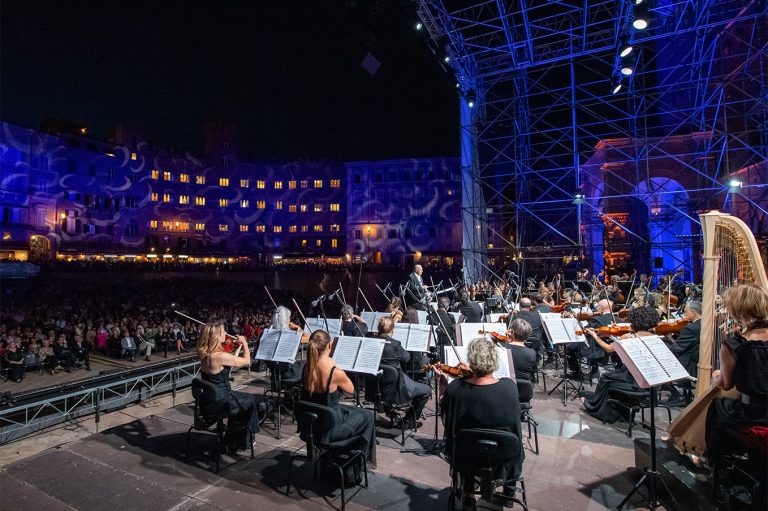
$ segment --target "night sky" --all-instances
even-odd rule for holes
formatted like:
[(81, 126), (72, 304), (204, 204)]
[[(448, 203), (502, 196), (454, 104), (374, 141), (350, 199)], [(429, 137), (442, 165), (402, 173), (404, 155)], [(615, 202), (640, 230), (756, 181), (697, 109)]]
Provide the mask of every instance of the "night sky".
[[(0, 119), (35, 128), (48, 116), (85, 124), (94, 138), (106, 138), (120, 121), (143, 126), (155, 147), (173, 147), (201, 154), (203, 125), (209, 119), (227, 119), (238, 125), (242, 153), (250, 159), (310, 157), (357, 159), (458, 155), (458, 103), (454, 80), (441, 68), (425, 41), (426, 34), (414, 31), (415, 17), (406, 1), (262, 0), (195, 1), (191, 0), (118, 1), (4, 0), (0, 3)], [(360, 65), (368, 50), (382, 63), (374, 77)]]

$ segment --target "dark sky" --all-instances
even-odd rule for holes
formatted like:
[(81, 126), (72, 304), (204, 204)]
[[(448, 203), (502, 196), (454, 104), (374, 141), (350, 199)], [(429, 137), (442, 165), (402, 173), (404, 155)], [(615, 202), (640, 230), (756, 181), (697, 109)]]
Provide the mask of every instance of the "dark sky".
[[(0, 5), (0, 119), (36, 128), (47, 115), (83, 123), (95, 138), (106, 138), (118, 122), (138, 123), (146, 128), (149, 140), (161, 147), (187, 148), (198, 154), (202, 149), (202, 128), (206, 119), (228, 119), (238, 124), (242, 149), (251, 158), (320, 157), (352, 159), (458, 155), (458, 107), (454, 80), (442, 70), (421, 33), (414, 30), (415, 16), (403, 1), (273, 0), (129, 0), (3, 0)], [(382, 64), (373, 78), (360, 64), (369, 49)]]

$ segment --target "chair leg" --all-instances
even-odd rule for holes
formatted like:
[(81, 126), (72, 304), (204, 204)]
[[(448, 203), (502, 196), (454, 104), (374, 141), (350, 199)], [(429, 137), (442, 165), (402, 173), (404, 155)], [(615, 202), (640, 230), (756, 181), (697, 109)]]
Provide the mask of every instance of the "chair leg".
[(345, 475), (343, 470), (340, 465), (336, 464), (337, 463), (332, 463), (333, 466), (337, 468), (340, 476), (341, 486), (340, 490), (341, 492), (341, 511), (345, 511), (346, 499), (345, 493), (346, 481)]
[[(529, 420), (534, 423), (533, 424), (534, 437), (535, 447), (535, 454), (539, 456), (539, 445), (538, 441), (537, 424), (535, 420), (531, 417)], [(530, 427), (530, 423), (529, 421), (529, 425)]]
[(190, 452), (190, 442), (191, 432), (194, 428), (194, 425), (188, 429), (187, 436), (187, 440), (185, 458), (189, 460)]

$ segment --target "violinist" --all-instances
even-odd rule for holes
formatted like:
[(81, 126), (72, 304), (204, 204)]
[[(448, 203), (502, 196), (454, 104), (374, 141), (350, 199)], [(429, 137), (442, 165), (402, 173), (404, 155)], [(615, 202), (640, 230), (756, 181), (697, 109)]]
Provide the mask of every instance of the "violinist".
[[(606, 360), (606, 353), (604, 349), (590, 337), (587, 337), (588, 346), (580, 343), (574, 343), (566, 345), (566, 355), (568, 362), (569, 369), (575, 373), (579, 370), (579, 357), (586, 357), (590, 365), (590, 376), (596, 375), (598, 371), (598, 365)], [(614, 303), (607, 299), (603, 299), (598, 302), (596, 313), (587, 322), (588, 328), (593, 329), (610, 325), (614, 322), (614, 318), (611, 312)]]
[(460, 310), (461, 314), (459, 322), (474, 323), (482, 323), (483, 315), (482, 309), (478, 303), (471, 301), (469, 293), (463, 292), (460, 295), (460, 299), (461, 305)]
[[(682, 329), (670, 347), (670, 349), (690, 375), (696, 375), (699, 356), (702, 304), (698, 301), (691, 301), (684, 307), (685, 319), (689, 322)], [(685, 401), (675, 385), (670, 385), (664, 389), (671, 391), (671, 395), (667, 404), (670, 406), (677, 406), (686, 405)]]
[[(615, 370), (602, 375), (598, 382), (594, 393), (582, 398), (582, 402), (586, 411), (591, 415), (607, 423), (612, 423), (623, 417), (624, 411), (615, 407), (608, 402), (610, 389), (633, 391), (640, 390), (625, 365)], [(618, 339), (623, 339), (654, 335), (652, 331), (661, 319), (658, 312), (650, 307), (641, 307), (630, 310), (629, 315), (629, 320), (633, 332), (622, 336)], [(614, 351), (613, 345), (602, 340), (591, 327), (585, 330), (587, 335), (606, 352), (610, 353)]]
[[(296, 331), (302, 328), (291, 322), (291, 313), (289, 309), (283, 306), (278, 306), (275, 310), (272, 316), (270, 329), (277, 330), (289, 330)], [(301, 360), (290, 364), (284, 362), (276, 363), (280, 372), (280, 376), (283, 380), (300, 378), (302, 374), (305, 361)], [(305, 333), (302, 333), (302, 341), (304, 341)], [(271, 361), (268, 365), (273, 363)]]
[[(519, 394), (515, 382), (507, 378), (497, 379), (492, 375), (499, 367), (498, 354), (492, 341), (482, 338), (470, 341), (467, 351), (468, 366), (472, 371), (472, 377), (453, 380), (446, 388), (441, 403), (442, 417), (445, 428), (446, 454), (450, 458), (453, 452), (453, 442), (458, 431), (471, 428), (482, 428), (510, 432), (520, 437), (521, 433)], [(521, 443), (521, 452), (517, 463), (504, 466), (501, 474), (494, 474), (495, 479), (509, 480), (521, 474), (524, 455)], [(466, 491), (474, 488), (476, 473), (463, 473), (462, 478)], [(465, 503), (465, 509), (474, 507), (474, 500)], [(447, 384), (447, 378), (440, 372), (442, 385)]]
[(443, 348), (453, 342), (455, 337), (455, 319), (453, 315), (448, 312), (450, 305), (450, 299), (446, 297), (440, 297), (438, 301), (438, 306), (436, 310), (431, 311), (428, 320), (431, 325), (436, 326), (437, 336), (437, 343), (440, 354)]
[(532, 304), (531, 299), (527, 297), (523, 297), (519, 303), (519, 311), (513, 316), (509, 317), (513, 319), (521, 319), (526, 321), (531, 326), (532, 331), (527, 340), (526, 345), (532, 348), (537, 353), (542, 350), (542, 331), (543, 331), (540, 314), (532, 309)]
[(368, 332), (368, 327), (364, 320), (359, 316), (355, 314), (353, 308), (349, 305), (344, 305), (341, 310), (342, 327), (341, 328), (342, 335), (349, 336), (354, 336), (365, 337)]
[(535, 311), (539, 313), (548, 313), (552, 312), (552, 305), (546, 301), (545, 295), (543, 295), (540, 293), (536, 293), (532, 296), (535, 302)]
[(532, 381), (537, 359), (537, 352), (531, 348), (526, 346), (525, 343), (531, 335), (532, 329), (530, 324), (522, 318), (515, 318), (510, 324), (507, 335), (509, 342), (500, 344), (511, 351), (515, 372), (516, 380), (524, 379), (530, 381)]
[(390, 313), (390, 318), (396, 323), (401, 321), (403, 317), (402, 302), (400, 298), (396, 296), (394, 296), (386, 307), (384, 311)]

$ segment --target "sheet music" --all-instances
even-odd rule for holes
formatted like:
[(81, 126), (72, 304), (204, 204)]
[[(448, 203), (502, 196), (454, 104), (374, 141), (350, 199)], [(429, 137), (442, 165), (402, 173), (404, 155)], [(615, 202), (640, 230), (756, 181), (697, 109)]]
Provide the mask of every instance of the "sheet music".
[(574, 318), (562, 318), (559, 313), (539, 313), (546, 332), (552, 344), (561, 344), (579, 342), (585, 342), (585, 335), (576, 335), (576, 331), (582, 328), (578, 320)]
[(419, 324), (423, 325), (427, 324), (428, 320), (428, 313), (427, 311), (417, 310), (417, 313)]
[(377, 374), (385, 341), (380, 339), (359, 337), (344, 336), (339, 338), (335, 346), (333, 353), (333, 357), (338, 367), (346, 371), (373, 374)]
[(259, 347), (253, 359), (288, 363), (293, 364), (300, 344), (302, 333), (291, 330), (282, 330), (268, 329), (263, 333), (259, 343)]
[(648, 388), (661, 384), (691, 377), (659, 336), (645, 336), (637, 338), (630, 338), (618, 341), (618, 346), (616, 351), (627, 366), (633, 376), (642, 388)]
[(368, 327), (369, 331), (373, 332), (377, 331), (378, 327), (378, 322), (381, 317), (389, 317), (391, 313), (383, 312), (364, 311), (360, 314), (362, 318)]
[[(515, 380), (514, 372), (510, 367), (514, 367), (511, 361), (511, 351), (497, 345), (495, 348), (497, 352), (499, 361), (499, 368), (492, 375), (498, 379), (505, 378)], [(458, 365), (459, 361), (453, 349), (449, 347), (444, 347), (444, 362), (450, 366), (454, 366)], [(467, 362), (467, 346), (455, 346), (456, 350), (461, 357), (462, 361)]]
[(506, 325), (502, 323), (461, 323), (456, 325), (456, 343), (460, 345), (465, 344), (475, 338), (484, 336), (478, 332), (483, 331), (490, 331), (505, 334), (507, 330)]
[[(316, 330), (322, 330), (326, 331), (326, 319), (321, 317), (319, 318), (306, 318), (305, 332), (309, 335)], [(335, 318), (327, 318), (327, 330), (330, 336), (333, 337), (340, 335), (341, 327), (341, 319)]]
[(487, 321), (491, 323), (495, 323), (499, 322), (499, 318), (502, 316), (508, 316), (508, 313), (504, 312), (500, 312), (502, 313), (490, 313), (486, 315), (487, 317), (486, 316)]
[(393, 332), (390, 337), (400, 341), (404, 345), (408, 337), (410, 327), (410, 323), (395, 323)]
[(430, 325), (418, 324), (410, 324), (407, 339), (403, 346), (406, 351), (421, 352), (427, 352), (429, 349), (433, 329)]
[(450, 315), (453, 316), (454, 320), (454, 323), (458, 323), (460, 318), (461, 314), (460, 312), (449, 312)]

